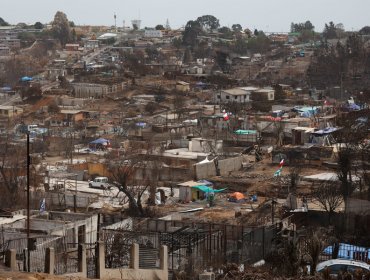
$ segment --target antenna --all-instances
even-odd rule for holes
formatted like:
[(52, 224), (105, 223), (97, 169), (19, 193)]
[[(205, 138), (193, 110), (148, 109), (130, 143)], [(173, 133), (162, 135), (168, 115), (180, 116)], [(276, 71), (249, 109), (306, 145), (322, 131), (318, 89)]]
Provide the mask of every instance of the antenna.
[(171, 29), (168, 18), (167, 17), (165, 28), (166, 30), (170, 30)]

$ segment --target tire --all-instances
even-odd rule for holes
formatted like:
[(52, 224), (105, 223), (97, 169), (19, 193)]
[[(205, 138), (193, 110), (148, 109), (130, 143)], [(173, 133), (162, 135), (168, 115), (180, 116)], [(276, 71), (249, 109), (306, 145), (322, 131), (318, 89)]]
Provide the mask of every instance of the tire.
[(93, 187), (91, 183), (89, 183), (89, 188), (92, 188)]

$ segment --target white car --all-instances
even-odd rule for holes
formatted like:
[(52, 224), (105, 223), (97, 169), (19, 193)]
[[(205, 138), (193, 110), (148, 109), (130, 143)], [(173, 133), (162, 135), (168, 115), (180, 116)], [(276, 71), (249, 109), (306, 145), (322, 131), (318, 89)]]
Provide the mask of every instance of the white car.
[(111, 188), (111, 184), (109, 184), (108, 179), (107, 177), (96, 177), (93, 181), (89, 181), (89, 187), (92, 188), (106, 189), (110, 189)]
[(318, 272), (323, 272), (327, 269), (329, 269), (330, 276), (331, 275), (335, 277), (338, 276), (339, 272), (350, 272), (352, 273), (357, 270), (361, 270), (365, 273), (369, 273), (370, 271), (370, 265), (364, 262), (351, 260), (341, 259), (334, 259), (322, 262), (317, 265), (316, 270)]

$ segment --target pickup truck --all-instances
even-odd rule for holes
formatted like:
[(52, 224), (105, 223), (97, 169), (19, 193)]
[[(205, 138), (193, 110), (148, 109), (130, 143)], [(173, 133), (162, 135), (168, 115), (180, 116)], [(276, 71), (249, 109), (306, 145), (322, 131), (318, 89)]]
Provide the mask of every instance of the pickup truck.
[(111, 188), (111, 184), (109, 184), (108, 179), (107, 177), (96, 177), (93, 181), (89, 181), (89, 187), (92, 188), (106, 189), (110, 189)]

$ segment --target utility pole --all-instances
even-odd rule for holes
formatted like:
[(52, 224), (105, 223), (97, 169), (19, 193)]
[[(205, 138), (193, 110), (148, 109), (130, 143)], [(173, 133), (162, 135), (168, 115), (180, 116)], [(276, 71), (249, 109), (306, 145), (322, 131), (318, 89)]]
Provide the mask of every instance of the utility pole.
[(31, 247), (30, 232), (30, 166), (31, 162), (30, 157), (30, 148), (29, 150), (30, 144), (29, 131), (27, 131), (27, 179), (27, 271), (30, 272), (30, 251)]
[(340, 75), (340, 100), (342, 100), (343, 96), (343, 74), (345, 73), (341, 72)]

